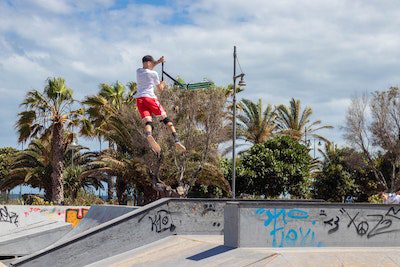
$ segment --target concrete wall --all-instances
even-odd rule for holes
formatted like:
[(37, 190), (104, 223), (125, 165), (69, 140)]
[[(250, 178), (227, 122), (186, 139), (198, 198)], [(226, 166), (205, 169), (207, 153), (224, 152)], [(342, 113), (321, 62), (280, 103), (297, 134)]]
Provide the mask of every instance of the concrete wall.
[(227, 202), (225, 218), (233, 218), (237, 217), (240, 221), (230, 220), (225, 220), (225, 245), (235, 247), (356, 247), (400, 246), (400, 205), (347, 204), (311, 203), (251, 203)]
[[(38, 252), (13, 262), (13, 266), (83, 266), (133, 249), (164, 238), (168, 236), (182, 234), (194, 234), (223, 235), (224, 209), (227, 199), (161, 199), (138, 209), (127, 213), (116, 218), (77, 234), (71, 237), (69, 233), (67, 238), (62, 238), (62, 240)], [(89, 214), (87, 215), (98, 220), (98, 214)], [(276, 201), (264, 200), (266, 201), (258, 201), (264, 203)], [(101, 214), (104, 214), (102, 210), (99, 210)], [(80, 226), (75, 229), (79, 230)]]
[(80, 207), (72, 206), (44, 206), (22, 205), (0, 205), (0, 235), (31, 225), (42, 222), (47, 221), (54, 221), (69, 222), (75, 227), (87, 212), (90, 207), (84, 206)]
[(155, 202), (95, 227), (66, 240), (62, 243), (51, 246), (35, 254), (25, 257), (13, 262), (13, 266), (82, 266), (144, 245), (169, 236), (179, 234), (222, 234), (223, 226), (223, 209), (226, 201), (209, 200), (163, 199)]

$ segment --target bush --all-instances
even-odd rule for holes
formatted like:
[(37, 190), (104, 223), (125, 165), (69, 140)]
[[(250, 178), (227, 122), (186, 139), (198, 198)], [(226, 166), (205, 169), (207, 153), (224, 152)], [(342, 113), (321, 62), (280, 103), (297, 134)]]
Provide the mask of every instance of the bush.
[(98, 205), (105, 204), (105, 201), (100, 198), (97, 196), (91, 193), (85, 192), (84, 190), (80, 190), (78, 193), (77, 197), (74, 199), (70, 198), (66, 198), (64, 202), (64, 205), (73, 206), (83, 206)]
[(290, 137), (286, 136), (279, 136), (262, 144), (255, 145), (242, 156), (237, 171), (238, 175), (237, 180), (237, 190), (239, 194), (243, 193), (260, 195), (264, 195), (268, 198), (289, 194), (294, 197), (304, 198), (310, 196), (310, 183), (309, 179), (311, 164), (311, 159), (308, 148), (298, 142)]

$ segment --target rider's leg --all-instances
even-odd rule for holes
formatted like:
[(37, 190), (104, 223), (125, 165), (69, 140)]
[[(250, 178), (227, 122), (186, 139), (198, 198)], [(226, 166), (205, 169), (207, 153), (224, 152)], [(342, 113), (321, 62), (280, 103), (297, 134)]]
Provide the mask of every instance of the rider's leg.
[(146, 137), (150, 135), (152, 135), (153, 126), (152, 122), (152, 118), (151, 116), (147, 116), (142, 119), (145, 121), (145, 129)]
[(180, 141), (175, 128), (172, 122), (166, 115), (167, 114), (163, 114), (162, 117), (163, 118), (162, 121), (168, 128), (170, 131), (174, 140), (176, 148), (180, 151), (185, 151), (186, 149)]
[(154, 152), (158, 154), (161, 152), (161, 148), (157, 142), (155, 140), (152, 135), (153, 126), (152, 122), (152, 118), (151, 116), (147, 116), (143, 118), (146, 123), (145, 124), (145, 130), (146, 138), (148, 141)]

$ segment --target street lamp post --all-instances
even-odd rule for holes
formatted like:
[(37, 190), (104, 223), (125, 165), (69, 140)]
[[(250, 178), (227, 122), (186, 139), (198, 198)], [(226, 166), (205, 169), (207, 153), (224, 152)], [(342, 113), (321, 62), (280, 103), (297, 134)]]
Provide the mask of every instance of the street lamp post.
[[(308, 139), (307, 136), (307, 127), (305, 127), (305, 133), (304, 140), (305, 144), (307, 147), (308, 149), (311, 145), (311, 139)], [(316, 138), (312, 138), (313, 142), (313, 158), (316, 159)], [(321, 146), (322, 145), (321, 141), (318, 141), (318, 146)]]
[(74, 167), (74, 151), (76, 146), (78, 145), (75, 139), (74, 134), (75, 133), (72, 133), (73, 137), (72, 136), (72, 141), (70, 145), (71, 147), (71, 167)]
[(232, 145), (233, 143), (232, 150), (232, 198), (235, 199), (236, 197), (236, 152), (235, 148), (236, 140), (236, 101), (237, 103), (236, 96), (236, 81), (239, 77), (240, 79), (239, 84), (240, 86), (244, 86), (246, 85), (243, 79), (243, 78), (245, 74), (242, 73), (238, 75), (236, 75), (236, 63), (237, 61), (236, 46), (234, 46), (233, 61), (234, 59), (233, 74), (233, 138)]

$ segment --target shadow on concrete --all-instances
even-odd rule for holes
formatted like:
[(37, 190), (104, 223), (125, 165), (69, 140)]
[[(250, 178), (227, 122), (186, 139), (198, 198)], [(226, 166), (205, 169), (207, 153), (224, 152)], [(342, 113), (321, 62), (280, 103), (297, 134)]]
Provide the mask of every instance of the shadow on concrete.
[(208, 250), (186, 258), (187, 259), (195, 261), (199, 261), (216, 255), (224, 253), (231, 250), (236, 249), (232, 247), (222, 246), (224, 245), (220, 245), (218, 246), (217, 246)]

